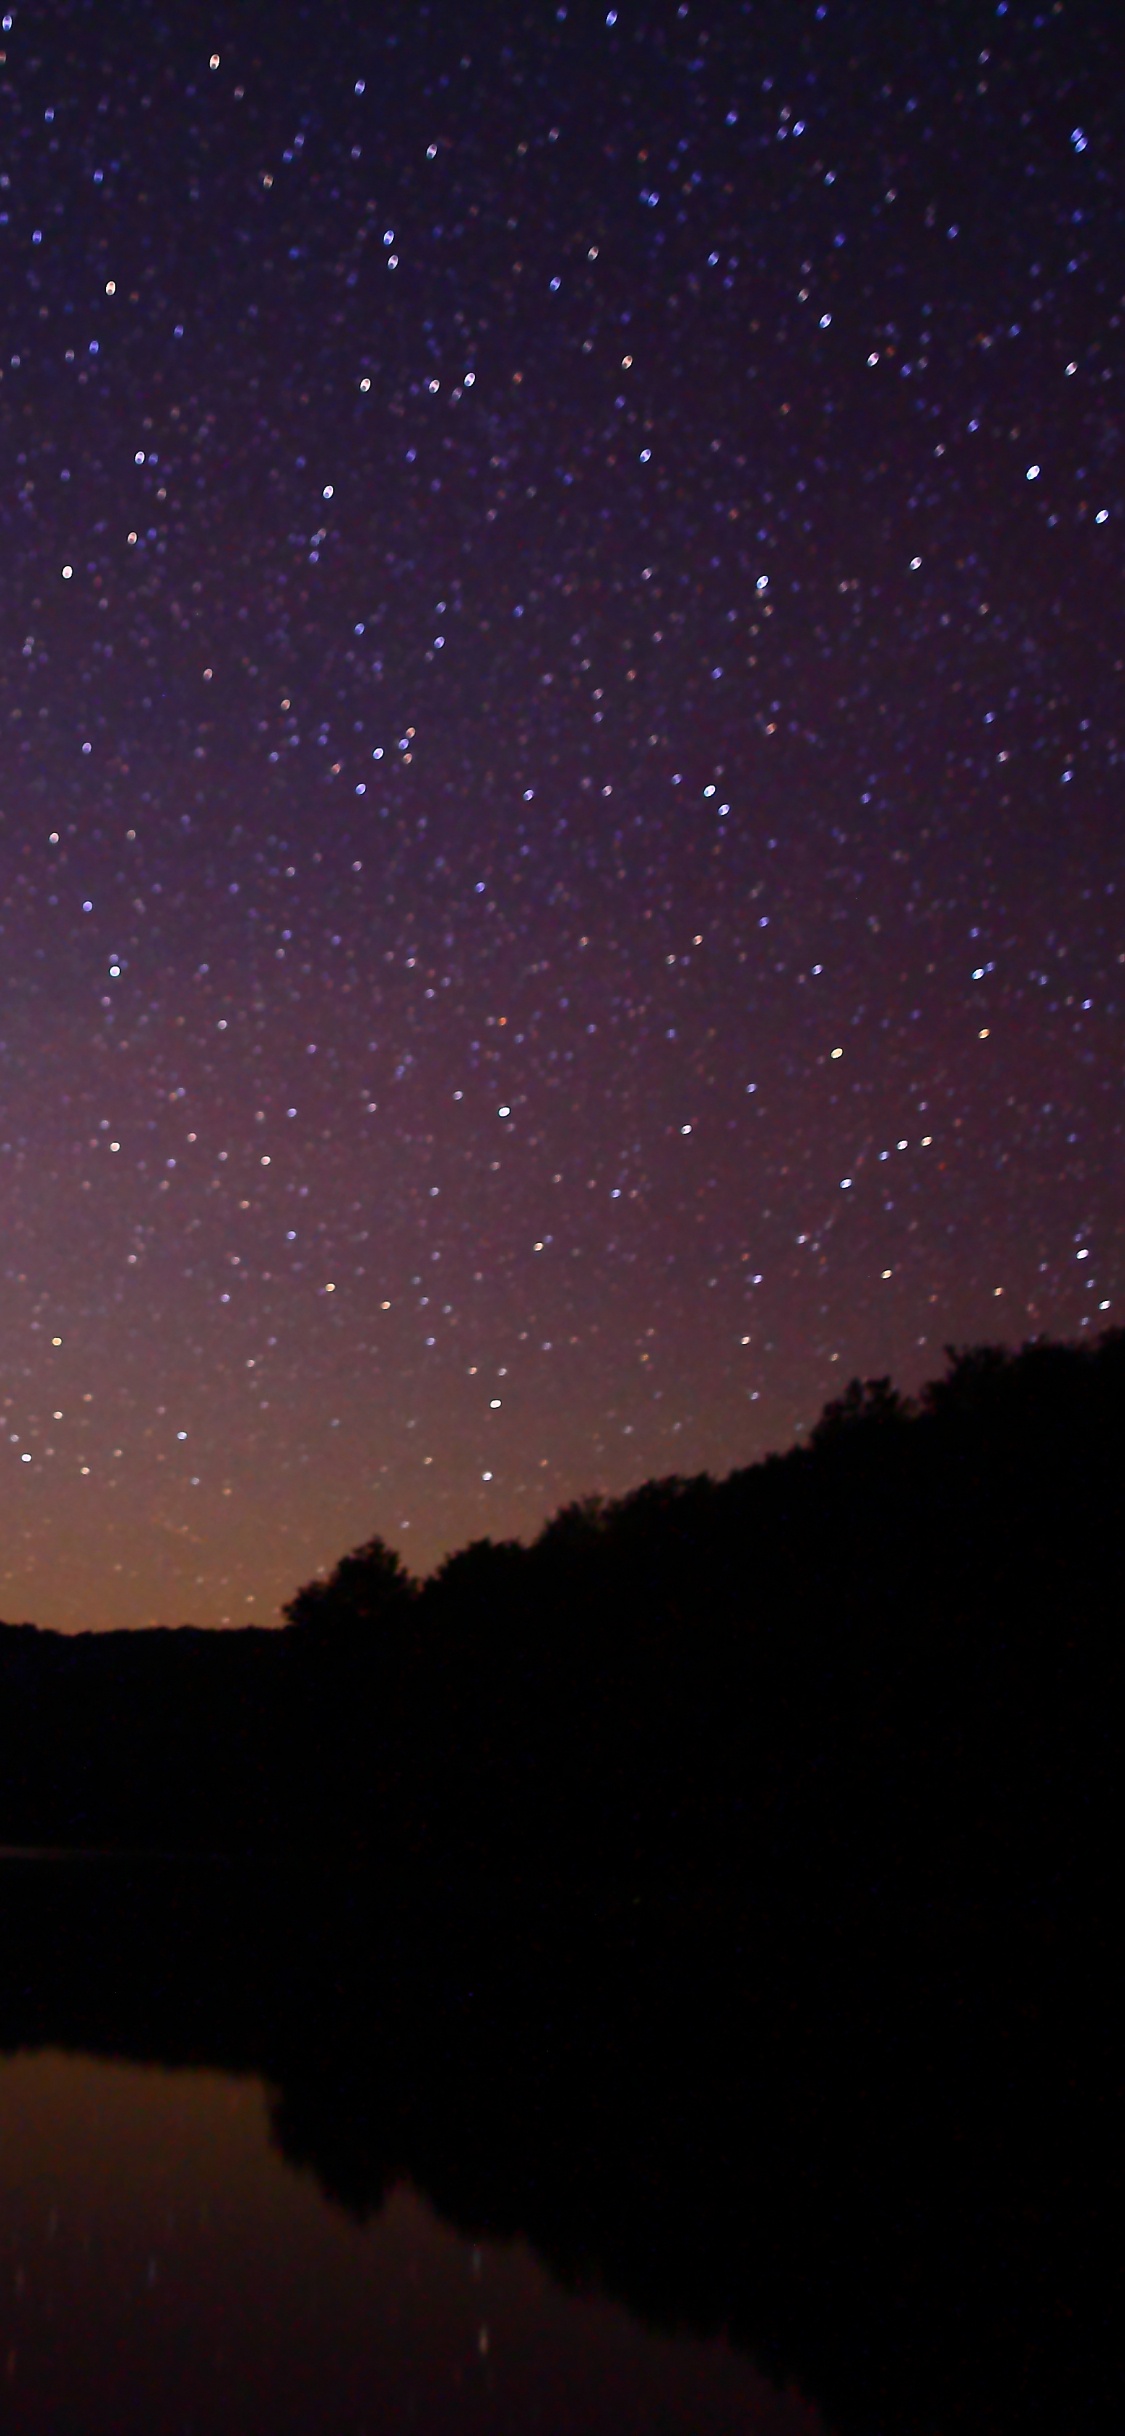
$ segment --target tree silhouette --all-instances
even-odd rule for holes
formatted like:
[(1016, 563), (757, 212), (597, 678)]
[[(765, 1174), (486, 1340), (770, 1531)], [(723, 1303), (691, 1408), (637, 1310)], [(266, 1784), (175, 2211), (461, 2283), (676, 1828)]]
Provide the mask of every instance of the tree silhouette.
[(853, 1377), (841, 1397), (827, 1403), (819, 1420), (810, 1433), (810, 1443), (817, 1447), (829, 1445), (858, 1426), (873, 1427), (900, 1425), (911, 1417), (912, 1406), (893, 1386), (888, 1376), (863, 1380)]
[(303, 1634), (333, 1643), (366, 1641), (379, 1629), (403, 1620), (418, 1596), (419, 1586), (396, 1552), (378, 1535), (341, 1559), (327, 1580), (315, 1579), (300, 1588), (282, 1610), (291, 1627)]
[(432, 1589), (442, 1594), (443, 1600), (455, 1598), (472, 1606), (505, 1596), (523, 1581), (528, 1563), (528, 1552), (520, 1542), (513, 1540), (498, 1542), (483, 1536), (447, 1557), (432, 1578)]

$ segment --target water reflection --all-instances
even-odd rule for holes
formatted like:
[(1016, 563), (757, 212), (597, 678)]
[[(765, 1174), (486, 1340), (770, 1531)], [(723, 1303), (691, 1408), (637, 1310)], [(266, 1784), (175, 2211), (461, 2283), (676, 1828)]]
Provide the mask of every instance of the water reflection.
[(723, 2344), (673, 2340), (644, 2331), (619, 2305), (562, 2293), (522, 2243), (471, 2243), (452, 2232), (414, 2192), (397, 2189), (373, 2221), (361, 2227), (323, 2199), (312, 2178), (288, 2172), (271, 2140), (262, 2085), (200, 2070), (127, 2066), (50, 2053), (8, 2060), (0, 2069), (0, 2258), (4, 2426), (29, 2433), (81, 2427), (85, 2436), (266, 2429), (301, 2436), (348, 2430), (664, 2430), (746, 2436), (814, 2436), (814, 2414), (772, 2392), (747, 2362)]
[(1020, 1985), (1010, 1956), (902, 1939), (860, 1953), (846, 1932), (780, 1938), (767, 1922), (640, 1890), (491, 1907), (488, 1888), (381, 1887), (370, 1876), (222, 1864), (24, 1860), (0, 1865), (0, 2419), (21, 2431), (240, 2430), (624, 2429), (903, 2436), (957, 2424), (967, 2436), (1095, 2424), (1103, 2380), (1108, 2220), (1089, 2205), (1098, 2073), (1059, 2072), (1075, 1966), (1064, 1952)]

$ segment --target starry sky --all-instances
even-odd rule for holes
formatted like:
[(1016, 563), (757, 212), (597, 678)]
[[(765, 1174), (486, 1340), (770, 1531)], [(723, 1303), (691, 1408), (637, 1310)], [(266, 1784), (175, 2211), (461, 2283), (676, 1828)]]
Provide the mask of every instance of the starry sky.
[(0, 1614), (63, 1627), (268, 1621), (300, 1581), (378, 1531), (422, 1571), (474, 1535), (530, 1535), (565, 1499), (670, 1472), (726, 1471), (795, 1440), (854, 1371), (918, 1385), (953, 1343), (1096, 1331), (1123, 1318), (1121, 1152), (1122, 852), (1122, 112), (1108, 7), (624, 0), (616, 7), (164, 6), (54, 0), (4, 13), (0, 83), (0, 1160), (3, 1527)]

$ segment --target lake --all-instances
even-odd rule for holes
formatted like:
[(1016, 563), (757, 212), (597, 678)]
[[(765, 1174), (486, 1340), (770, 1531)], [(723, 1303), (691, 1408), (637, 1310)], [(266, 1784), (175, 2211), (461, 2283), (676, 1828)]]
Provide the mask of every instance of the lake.
[(345, 1860), (0, 1856), (0, 2425), (26, 2436), (350, 2436), (392, 2430), (755, 2436), (1050, 2436), (1103, 2427), (1112, 2377), (1111, 2212), (1094, 2171), (1106, 2154), (1101, 2053), (1074, 2046), (1092, 2013), (1065, 1945), (1021, 1930), (1010, 1949), (932, 1918), (786, 1919), (699, 1886), (496, 1885), (463, 1872), (389, 1880)]
[(370, 2222), (359, 2223), (324, 2196), (312, 2174), (287, 2166), (271, 2136), (269, 2096), (259, 2081), (207, 2070), (130, 2064), (51, 2052), (19, 2055), (0, 2063), (0, 2417), (6, 2429), (36, 2436), (77, 2428), (90, 2436), (248, 2436), (353, 2436), (390, 2430), (511, 2432), (664, 2431), (673, 2436), (816, 2436), (822, 2424), (811, 2407), (778, 2393), (728, 2344), (655, 2335), (613, 2301), (563, 2292), (523, 2241), (471, 2241), (453, 2230), (407, 2185), (394, 2190)]

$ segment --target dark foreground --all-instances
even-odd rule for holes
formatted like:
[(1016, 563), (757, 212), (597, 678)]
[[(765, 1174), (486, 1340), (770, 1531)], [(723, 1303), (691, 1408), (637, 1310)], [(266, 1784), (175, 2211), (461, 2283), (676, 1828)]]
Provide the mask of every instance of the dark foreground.
[(223, 2064), (259, 2073), (275, 2091), (275, 2136), (346, 2207), (372, 2210), (405, 2177), (462, 2227), (524, 2231), (559, 2275), (590, 2280), (658, 2323), (727, 2331), (770, 2372), (794, 2378), (845, 2436), (1099, 2430), (1116, 2417), (1111, 2272), (1118, 2237), (1109, 2173), (1119, 2048), (1115, 1987), (1125, 1337), (963, 1356), (911, 1412), (880, 1382), (827, 1412), (811, 1447), (719, 1482), (654, 1483), (614, 1508), (571, 1509), (530, 1549), (478, 1546), (418, 1587), (377, 1542), (295, 1599), (287, 1633), (60, 1636), (0, 1627), (0, 1836), (10, 1844), (86, 1847), (87, 1860), (8, 1862), (0, 1874), (0, 2043)]

